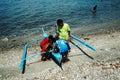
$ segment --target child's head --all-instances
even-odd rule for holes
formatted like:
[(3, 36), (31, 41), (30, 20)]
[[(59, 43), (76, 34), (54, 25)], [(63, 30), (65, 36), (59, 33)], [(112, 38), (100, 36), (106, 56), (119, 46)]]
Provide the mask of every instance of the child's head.
[(63, 20), (62, 19), (58, 19), (57, 22), (58, 27), (59, 26), (63, 26)]
[(48, 37), (50, 41), (54, 42), (55, 40), (53, 36), (54, 35), (49, 35)]

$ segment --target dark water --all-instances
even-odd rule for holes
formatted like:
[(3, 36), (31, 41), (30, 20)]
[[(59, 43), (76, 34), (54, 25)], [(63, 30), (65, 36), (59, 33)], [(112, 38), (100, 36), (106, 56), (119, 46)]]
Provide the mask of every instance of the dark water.
[[(59, 18), (61, 18), (71, 26), (71, 28), (74, 28), (80, 26), (86, 26), (91, 24), (104, 23), (109, 22), (112, 20), (120, 20), (120, 0), (0, 0), (0, 37), (11, 36), (17, 36), (26, 35), (38, 32), (42, 28), (40, 27), (49, 26), (55, 24), (56, 20)], [(94, 14), (89, 10), (95, 5), (97, 5), (97, 12), (98, 13)]]

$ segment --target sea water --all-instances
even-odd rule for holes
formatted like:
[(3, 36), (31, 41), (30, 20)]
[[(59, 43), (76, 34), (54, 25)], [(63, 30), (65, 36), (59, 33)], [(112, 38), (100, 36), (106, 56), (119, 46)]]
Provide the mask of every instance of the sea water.
[[(83, 28), (87, 30), (88, 25), (89, 27), (91, 24), (91, 29), (95, 29), (92, 26), (95, 26), (100, 28), (101, 27), (96, 25), (99, 24), (101, 24), (114, 22), (115, 21), (119, 23), (114, 23), (118, 25), (112, 26), (113, 27), (119, 27), (120, 17), (120, 0), (0, 0), (0, 38), (14, 36), (18, 36), (34, 34), (41, 31), (41, 27), (47, 26), (50, 27), (56, 24), (56, 20), (59, 18), (63, 19), (63, 20), (69, 24), (71, 28), (86, 27), (86, 28)], [(95, 5), (97, 5), (97, 9), (96, 13), (92, 13), (91, 10)], [(108, 25), (109, 26), (104, 26), (106, 27), (110, 26)]]

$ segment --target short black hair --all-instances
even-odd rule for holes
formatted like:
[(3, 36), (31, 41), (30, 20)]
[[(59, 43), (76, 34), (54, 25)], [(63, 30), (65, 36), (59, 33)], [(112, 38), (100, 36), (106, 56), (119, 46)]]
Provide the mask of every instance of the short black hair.
[(49, 39), (53, 39), (53, 35), (49, 35), (48, 37)]
[(63, 20), (62, 19), (58, 19), (57, 22), (57, 24), (62, 23), (63, 23)]
[(52, 39), (52, 42), (55, 42), (55, 37), (54, 39), (53, 35), (49, 35), (48, 37), (51, 41)]

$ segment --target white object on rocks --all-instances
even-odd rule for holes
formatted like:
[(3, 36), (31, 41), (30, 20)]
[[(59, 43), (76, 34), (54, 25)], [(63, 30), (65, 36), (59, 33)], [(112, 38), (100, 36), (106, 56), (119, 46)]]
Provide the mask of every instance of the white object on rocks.
[(7, 42), (9, 40), (7, 37), (5, 38), (2, 39), (3, 42)]
[(0, 78), (2, 78), (2, 75), (0, 75)]

